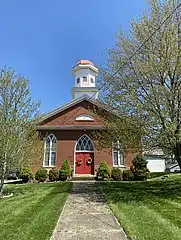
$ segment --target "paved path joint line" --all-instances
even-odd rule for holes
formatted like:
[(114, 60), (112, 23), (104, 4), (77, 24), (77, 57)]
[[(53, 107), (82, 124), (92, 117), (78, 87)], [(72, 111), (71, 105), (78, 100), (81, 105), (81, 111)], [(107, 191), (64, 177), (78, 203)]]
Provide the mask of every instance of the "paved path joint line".
[(52, 236), (50, 240), (103, 240), (127, 240), (126, 234), (121, 227), (108, 206), (103, 197), (98, 190), (95, 182), (74, 182), (73, 188), (71, 193), (68, 197), (62, 213), (60, 216)]

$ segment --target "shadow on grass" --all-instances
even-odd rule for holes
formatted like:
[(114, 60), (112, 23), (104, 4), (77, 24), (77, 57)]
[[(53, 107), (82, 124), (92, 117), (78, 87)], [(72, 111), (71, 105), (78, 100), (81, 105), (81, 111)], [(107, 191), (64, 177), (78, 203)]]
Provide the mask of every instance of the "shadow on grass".
[(72, 182), (59, 182), (55, 183), (37, 183), (6, 186), (13, 191), (14, 195), (12, 198), (0, 200), (0, 217), (1, 215), (0, 222), (1, 229), (0, 234), (0, 239), (22, 239), (20, 240), (30, 239), (34, 240), (39, 239), (39, 240), (50, 239), (53, 230), (67, 198), (68, 194), (71, 190), (72, 186)]
[(64, 192), (69, 193), (71, 192), (72, 184), (71, 182), (56, 182), (54, 183), (39, 183), (21, 184), (20, 185), (14, 184), (14, 185), (12, 184), (6, 187), (4, 190), (7, 193), (13, 193), (14, 198), (15, 197), (19, 197), (28, 198), (32, 196), (38, 195), (45, 191), (51, 191), (46, 195), (52, 195), (64, 193)]
[(161, 202), (163, 199), (168, 199), (172, 200), (176, 198), (181, 198), (181, 181), (172, 180), (170, 181), (163, 181), (135, 182), (105, 182), (97, 183), (98, 187), (104, 192), (106, 196), (106, 201), (114, 203), (119, 202), (142, 201), (140, 202), (147, 201), (151, 201), (156, 198), (157, 198), (158, 202), (160, 197)]
[(106, 195), (106, 200), (114, 203), (118, 202), (141, 201), (148, 201), (152, 199), (152, 198), (169, 199), (171, 200), (177, 197), (181, 197), (181, 181), (172, 180), (170, 181), (159, 181), (137, 182), (105, 182), (95, 182), (97, 183), (84, 182), (74, 183), (75, 190), (72, 191), (72, 194), (79, 194), (93, 199), (90, 200), (97, 202), (104, 201), (101, 197), (96, 198), (94, 193), (101, 191)]

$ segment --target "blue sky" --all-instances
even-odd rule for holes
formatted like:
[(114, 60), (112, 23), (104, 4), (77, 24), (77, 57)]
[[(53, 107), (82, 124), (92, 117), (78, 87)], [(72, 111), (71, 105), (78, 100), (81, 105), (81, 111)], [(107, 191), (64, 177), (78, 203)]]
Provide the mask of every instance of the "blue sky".
[(79, 59), (87, 59), (99, 66), (104, 66), (106, 50), (114, 46), (116, 39), (116, 35), (119, 25), (126, 31), (129, 29), (129, 23), (131, 19), (139, 16), (148, 6), (146, 0), (45, 0), (0, 0), (0, 7), (1, 11), (0, 18), (0, 27), (1, 31), (0, 44), (0, 68), (5, 65), (12, 67), (17, 72), (29, 79), (33, 98), (37, 101), (41, 101), (41, 112), (47, 112), (63, 104), (71, 99), (71, 89), (75, 81), (72, 76), (71, 69)]

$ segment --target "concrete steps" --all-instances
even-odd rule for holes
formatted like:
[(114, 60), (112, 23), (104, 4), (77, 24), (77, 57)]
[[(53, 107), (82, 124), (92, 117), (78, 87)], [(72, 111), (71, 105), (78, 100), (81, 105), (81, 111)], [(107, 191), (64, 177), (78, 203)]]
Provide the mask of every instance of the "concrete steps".
[(76, 174), (74, 175), (72, 180), (75, 181), (86, 181), (95, 180), (95, 175), (85, 174)]

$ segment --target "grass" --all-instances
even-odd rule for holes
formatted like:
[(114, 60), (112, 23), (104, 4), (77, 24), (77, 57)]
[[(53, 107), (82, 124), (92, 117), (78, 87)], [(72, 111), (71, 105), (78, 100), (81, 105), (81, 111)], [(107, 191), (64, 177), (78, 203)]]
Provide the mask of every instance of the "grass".
[(115, 215), (127, 233), (130, 238), (136, 240), (181, 240), (181, 174), (175, 174), (173, 175), (169, 175), (167, 179), (162, 180), (162, 177), (158, 177), (152, 181), (144, 182), (105, 182), (97, 183), (99, 187), (103, 192), (107, 201)]
[(57, 183), (51, 183), (18, 185), (9, 185), (7, 189), (13, 191), (14, 195), (13, 197), (4, 199), (0, 199), (0, 239), (7, 240), (16, 240), (14, 239), (23, 240), (43, 240), (50, 239), (52, 233), (65, 202), (70, 191), (73, 183), (67, 182), (59, 182)]

